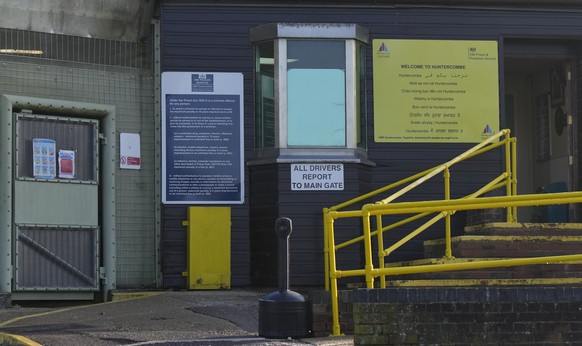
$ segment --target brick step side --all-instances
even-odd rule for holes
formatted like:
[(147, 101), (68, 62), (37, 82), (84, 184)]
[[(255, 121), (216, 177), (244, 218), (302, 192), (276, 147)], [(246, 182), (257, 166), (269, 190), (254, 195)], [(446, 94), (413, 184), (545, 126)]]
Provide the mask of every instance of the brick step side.
[[(582, 322), (579, 315), (582, 304), (582, 288), (580, 281), (561, 284), (539, 281), (533, 284), (522, 285), (508, 281), (506, 285), (461, 287), (429, 285), (413, 287), (396, 287), (347, 290), (339, 291), (339, 316), (342, 334), (354, 334), (355, 345), (420, 344), (513, 344), (520, 340), (530, 344), (534, 342), (560, 345), (582, 340)], [(332, 331), (331, 304), (330, 291), (311, 291), (308, 296), (313, 323), (312, 336), (328, 336)]]
[(560, 287), (527, 286), (529, 287), (455, 287), (394, 288), (363, 290), (356, 290), (353, 296), (354, 345), (418, 344), (469, 345), (473, 344), (486, 345), (513, 344), (528, 345), (535, 344), (554, 345), (575, 344), (582, 340), (582, 323), (579, 312), (582, 308), (582, 287)]

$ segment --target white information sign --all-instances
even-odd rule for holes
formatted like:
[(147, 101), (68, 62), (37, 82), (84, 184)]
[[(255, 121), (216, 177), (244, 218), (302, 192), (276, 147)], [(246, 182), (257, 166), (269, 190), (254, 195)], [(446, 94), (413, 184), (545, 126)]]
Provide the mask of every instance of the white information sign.
[(297, 191), (318, 190), (344, 190), (344, 169), (343, 164), (291, 164), (291, 190)]
[(141, 165), (140, 134), (135, 133), (120, 133), (120, 169), (134, 169), (139, 170), (141, 167)]
[(170, 72), (162, 72), (162, 202), (166, 204), (244, 204), (244, 91), (243, 74), (236, 72)]

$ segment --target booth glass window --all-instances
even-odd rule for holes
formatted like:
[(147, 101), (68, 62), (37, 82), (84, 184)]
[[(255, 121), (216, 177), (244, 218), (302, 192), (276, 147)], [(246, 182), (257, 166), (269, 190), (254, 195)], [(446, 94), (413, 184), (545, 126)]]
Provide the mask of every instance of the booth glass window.
[(256, 45), (255, 49), (256, 53), (255, 80), (256, 85), (255, 100), (256, 107), (255, 114), (255, 145), (259, 148), (271, 148), (275, 147), (275, 119), (274, 80), (274, 45), (272, 41)]
[(289, 147), (295, 146), (310, 147), (346, 147), (346, 92), (345, 83), (346, 75), (345, 42), (332, 40), (325, 41), (315, 40), (288, 40), (287, 45), (287, 142)]
[(354, 24), (300, 24), (278, 23), (261, 26), (251, 29), (251, 36), (255, 49), (255, 146), (263, 159), (270, 155), (276, 158), (285, 157), (301, 160), (301, 156), (318, 154), (319, 158), (332, 156), (336, 158), (361, 156), (366, 147), (365, 57), (368, 31)]
[(356, 81), (355, 85), (356, 89), (355, 93), (356, 95), (356, 109), (355, 113), (356, 117), (356, 125), (357, 147), (361, 149), (366, 149), (366, 110), (365, 75), (366, 67), (365, 63), (366, 59), (366, 46), (358, 43), (358, 47), (356, 59), (357, 71)]

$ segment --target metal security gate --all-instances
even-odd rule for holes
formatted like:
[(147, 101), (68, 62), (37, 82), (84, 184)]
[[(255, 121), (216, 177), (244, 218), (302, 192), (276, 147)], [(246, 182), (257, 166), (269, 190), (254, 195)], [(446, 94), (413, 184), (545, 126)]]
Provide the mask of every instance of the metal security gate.
[(14, 166), (14, 240), (15, 266), (13, 291), (38, 291), (42, 292), (93, 291), (99, 290), (99, 146), (98, 120), (69, 117), (15, 113)]

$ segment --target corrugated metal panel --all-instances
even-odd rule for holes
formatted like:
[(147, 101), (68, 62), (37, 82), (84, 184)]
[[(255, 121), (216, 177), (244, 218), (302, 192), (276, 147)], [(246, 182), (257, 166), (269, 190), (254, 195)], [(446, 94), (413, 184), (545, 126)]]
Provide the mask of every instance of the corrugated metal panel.
[(97, 252), (98, 244), (98, 229), (93, 228), (26, 227), (22, 226), (17, 229), (16, 279), (15, 284), (16, 290), (28, 291), (41, 290), (99, 290), (98, 269), (99, 257)]
[(251, 259), (251, 279), (254, 284), (260, 284), (266, 286), (276, 286), (278, 281), (276, 276), (277, 260), (277, 239), (275, 231), (275, 221), (278, 216), (290, 217), (287, 215), (280, 215), (279, 210), (278, 179), (278, 170), (276, 165), (264, 165), (260, 166), (252, 166), (249, 170), (249, 184), (252, 189), (249, 197), (250, 215), (249, 228)]
[(162, 240), (161, 244), (162, 250), (162, 259), (163, 287), (187, 288), (187, 282), (186, 278), (182, 276), (182, 272), (186, 271), (187, 267), (187, 234), (186, 229), (181, 222), (187, 220), (187, 208), (182, 206), (170, 205), (165, 205), (162, 209), (163, 216), (162, 235)]

